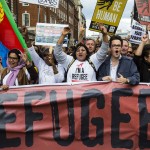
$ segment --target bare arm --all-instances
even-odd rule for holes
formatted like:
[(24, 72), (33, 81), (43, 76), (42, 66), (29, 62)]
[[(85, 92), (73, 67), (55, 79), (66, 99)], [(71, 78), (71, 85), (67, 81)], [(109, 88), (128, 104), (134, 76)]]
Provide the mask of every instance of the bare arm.
[(144, 35), (142, 38), (142, 40), (139, 46), (135, 52), (136, 57), (137, 56), (141, 56), (144, 46), (147, 42), (148, 40), (148, 35)]
[(85, 27), (84, 29), (83, 25), (81, 25), (79, 35), (78, 39), (78, 43), (82, 42), (85, 32)]
[(99, 26), (99, 28), (103, 36), (103, 41), (107, 43), (109, 42), (107, 31), (107, 30), (104, 25), (100, 23)]
[(57, 43), (58, 45), (63, 44), (64, 39), (67, 34), (70, 33), (70, 28), (69, 27), (65, 27), (63, 30), (61, 35)]

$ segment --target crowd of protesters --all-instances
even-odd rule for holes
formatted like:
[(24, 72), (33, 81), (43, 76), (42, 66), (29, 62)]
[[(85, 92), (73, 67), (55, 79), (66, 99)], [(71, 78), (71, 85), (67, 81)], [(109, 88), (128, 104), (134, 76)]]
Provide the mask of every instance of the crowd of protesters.
[(118, 82), (124, 84), (136, 85), (142, 82), (150, 83), (150, 47), (148, 35), (146, 34), (142, 37), (140, 45), (134, 45), (130, 43), (127, 39), (122, 39), (119, 35), (108, 36), (107, 29), (101, 24), (99, 24), (99, 28), (102, 34), (102, 40), (100, 40), (98, 36), (97, 40), (91, 39), (84, 39), (83, 37), (85, 28), (82, 28), (79, 35), (78, 44), (67, 48), (62, 47), (64, 39), (71, 31), (70, 27), (65, 27), (62, 32), (57, 42), (55, 47), (38, 46), (30, 42), (28, 35), (27, 28), (25, 27), (22, 28), (21, 32), (28, 46), (28, 51), (33, 61), (29, 60), (26, 53), (22, 53), (17, 49), (10, 50), (7, 57), (7, 67), (3, 68), (2, 64), (0, 62), (0, 72), (1, 88), (5, 90), (9, 88), (9, 86), (15, 86), (33, 84), (49, 84), (67, 82), (76, 82), (99, 81)]

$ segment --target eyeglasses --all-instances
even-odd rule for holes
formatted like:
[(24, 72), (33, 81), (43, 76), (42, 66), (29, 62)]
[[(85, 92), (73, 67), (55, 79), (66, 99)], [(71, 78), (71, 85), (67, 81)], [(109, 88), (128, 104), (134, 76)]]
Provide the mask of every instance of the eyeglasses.
[(115, 44), (110, 46), (114, 48), (115, 47), (120, 48), (122, 46), (118, 44), (118, 45)]
[(18, 61), (17, 60), (19, 59), (15, 57), (10, 57), (9, 55), (8, 60)]

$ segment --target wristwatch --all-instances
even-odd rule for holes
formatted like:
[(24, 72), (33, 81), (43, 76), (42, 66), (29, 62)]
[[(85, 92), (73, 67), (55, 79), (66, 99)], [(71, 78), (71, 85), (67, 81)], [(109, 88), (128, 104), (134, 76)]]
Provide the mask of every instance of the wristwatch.
[(127, 78), (126, 77), (126, 82), (129, 83), (131, 81)]

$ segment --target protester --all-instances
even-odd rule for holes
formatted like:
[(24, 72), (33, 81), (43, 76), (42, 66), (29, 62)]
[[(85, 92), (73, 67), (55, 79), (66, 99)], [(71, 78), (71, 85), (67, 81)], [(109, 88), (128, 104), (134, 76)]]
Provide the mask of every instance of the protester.
[(107, 30), (104, 26), (100, 25), (100, 30), (102, 31), (103, 35), (103, 40), (102, 44), (101, 49), (94, 54), (90, 56), (90, 54), (87, 47), (84, 44), (80, 43), (77, 45), (75, 50), (73, 56), (68, 55), (62, 51), (62, 44), (65, 37), (70, 31), (70, 28), (68, 27), (64, 28), (60, 37), (55, 48), (54, 53), (55, 56), (57, 61), (64, 67), (67, 72), (67, 82), (73, 82), (92, 81), (96, 81), (96, 72), (106, 57), (108, 49), (108, 41)]
[(78, 43), (80, 43), (80, 42), (86, 45), (86, 47), (87, 47), (90, 54), (91, 55), (95, 53), (96, 51), (96, 44), (99, 44), (97, 43), (96, 42), (94, 39), (90, 38), (84, 38), (85, 33), (85, 29), (82, 25), (80, 28), (79, 37)]
[(148, 41), (149, 40), (148, 35), (144, 35), (142, 38), (142, 40), (139, 46), (135, 52), (134, 58), (133, 59), (136, 64), (140, 74), (140, 82), (149, 82), (150, 84), (150, 44), (146, 44)]
[(86, 47), (87, 47), (90, 54), (91, 55), (93, 55), (95, 52), (96, 47), (96, 43), (94, 39), (88, 38), (87, 38), (85, 42)]
[(123, 45), (121, 50), (121, 54), (125, 56), (126, 56), (129, 48), (129, 41), (125, 39), (123, 39)]
[(36, 82), (38, 77), (38, 75), (34, 67), (31, 62), (27, 59), (27, 55), (26, 54), (22, 54), (18, 49), (14, 49), (9, 51), (7, 61), (7, 67), (3, 69), (2, 73), (1, 74), (1, 82), (3, 86), (7, 85), (8, 86), (13, 86), (26, 85), (31, 83), (32, 84)]
[(106, 59), (102, 65), (100, 67), (98, 71), (98, 80), (101, 81), (115, 81), (121, 83), (127, 83), (133, 85), (135, 85), (139, 83), (140, 82), (140, 78), (139, 73), (135, 64), (131, 58), (124, 56), (121, 55), (122, 45), (123, 47), (123, 42), (120, 36), (112, 36), (110, 39), (109, 48), (110, 46), (110, 54)]
[(38, 68), (39, 74), (39, 84), (44, 84), (61, 83), (64, 79), (64, 69), (61, 65), (57, 63), (53, 54), (53, 49), (50, 50), (48, 47), (43, 47), (41, 50), (41, 57), (37, 54), (33, 46), (29, 48), (28, 49), (28, 50), (36, 67)]
[(132, 45), (133, 44), (129, 43), (129, 47), (127, 53), (126, 57), (127, 56), (133, 58), (134, 54), (133, 50)]
[(32, 45), (30, 41), (28, 36), (28, 32), (26, 27), (23, 27), (22, 32), (21, 32), (25, 39), (25, 40), (28, 44), (28, 51), (30, 54), (33, 61), (33, 62), (37, 68), (39, 74), (38, 79), (38, 83), (41, 84), (46, 84), (59, 83), (63, 82), (64, 78), (64, 71), (63, 67), (59, 64), (57, 62), (53, 54), (53, 49), (51, 46), (51, 50), (49, 47), (45, 46), (36, 46), (34, 42), (33, 44), (35, 45)]

